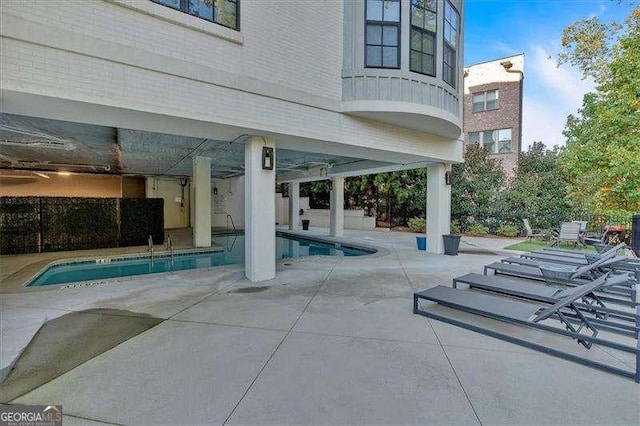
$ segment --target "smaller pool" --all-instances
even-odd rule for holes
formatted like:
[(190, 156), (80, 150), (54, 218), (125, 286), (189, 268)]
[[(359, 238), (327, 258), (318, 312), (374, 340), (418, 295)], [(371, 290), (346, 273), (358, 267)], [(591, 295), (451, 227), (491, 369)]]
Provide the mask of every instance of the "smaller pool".
[[(173, 260), (170, 256), (155, 256), (152, 262), (148, 256), (144, 256), (132, 258), (113, 258), (70, 262), (49, 267), (33, 279), (27, 286), (31, 287), (64, 284), (150, 274), (244, 263), (244, 234), (239, 234), (212, 235), (212, 241), (224, 249), (220, 251), (182, 253), (174, 254)], [(331, 256), (357, 256), (373, 254), (376, 250), (337, 245), (333, 243), (295, 237), (278, 233), (276, 239), (276, 259), (283, 259), (318, 255)]]

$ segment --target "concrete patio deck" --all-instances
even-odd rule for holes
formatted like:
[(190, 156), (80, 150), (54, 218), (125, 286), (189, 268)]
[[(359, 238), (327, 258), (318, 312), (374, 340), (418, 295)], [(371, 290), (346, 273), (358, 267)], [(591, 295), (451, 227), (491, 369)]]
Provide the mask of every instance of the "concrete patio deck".
[[(640, 424), (640, 386), (629, 380), (412, 314), (412, 293), (439, 284), (450, 285), (453, 277), (482, 270), (482, 266), (513, 253), (501, 251), (508, 241), (491, 238), (464, 238), (459, 257), (439, 256), (417, 251), (414, 234), (347, 230), (344, 240), (383, 249), (377, 255), (358, 257), (318, 257), (280, 261), (276, 280), (254, 284), (245, 279), (240, 265), (144, 277), (109, 284), (47, 291), (0, 294), (0, 313), (3, 323), (1, 342), (25, 321), (45, 321), (70, 313), (100, 308), (124, 311), (134, 317), (163, 319), (159, 325), (152, 327), (23, 395), (4, 401), (0, 384), (0, 401), (21, 404), (63, 404), (66, 425), (103, 423), (134, 424), (620, 424)], [(69, 352), (86, 342), (70, 342)], [(327, 230), (311, 229), (312, 234), (326, 234)]]

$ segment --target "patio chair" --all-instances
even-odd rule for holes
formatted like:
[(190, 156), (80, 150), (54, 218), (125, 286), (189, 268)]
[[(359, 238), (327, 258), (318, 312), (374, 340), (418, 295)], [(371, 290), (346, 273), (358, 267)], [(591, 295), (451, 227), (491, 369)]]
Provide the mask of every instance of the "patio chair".
[(540, 232), (534, 232), (530, 224), (528, 219), (524, 218), (526, 219), (522, 219), (523, 221), (524, 228), (525, 232), (525, 236), (530, 242), (534, 238), (538, 238), (543, 239), (547, 238), (545, 234)]
[[(414, 294), (413, 313), (435, 319), (503, 340), (630, 378), (640, 383), (640, 350), (637, 343), (637, 333), (622, 343), (618, 338), (609, 340), (598, 336), (602, 324), (586, 317), (578, 307), (584, 297), (601, 289), (606, 285), (607, 274), (589, 284), (577, 287), (559, 297), (557, 301), (551, 305), (540, 302), (530, 302), (472, 290), (464, 290), (442, 286), (437, 286)], [(592, 349), (593, 343), (633, 354), (635, 358), (635, 367), (632, 371), (577, 355), (559, 346), (556, 339), (532, 339), (529, 332), (517, 327), (521, 326), (554, 336), (564, 336), (575, 340), (587, 349)], [(477, 315), (502, 323), (510, 324), (514, 326), (505, 332), (505, 326), (500, 330), (493, 327), (485, 321), (475, 320), (468, 315)], [(438, 303), (444, 309), (420, 309), (419, 300), (425, 300)], [(447, 315), (448, 310), (463, 312), (463, 316), (456, 314)]]
[(580, 224), (578, 223), (566, 222), (561, 224), (561, 228), (558, 234), (552, 236), (552, 242), (551, 247), (556, 246), (563, 242), (571, 243), (577, 246), (584, 245), (580, 238)]

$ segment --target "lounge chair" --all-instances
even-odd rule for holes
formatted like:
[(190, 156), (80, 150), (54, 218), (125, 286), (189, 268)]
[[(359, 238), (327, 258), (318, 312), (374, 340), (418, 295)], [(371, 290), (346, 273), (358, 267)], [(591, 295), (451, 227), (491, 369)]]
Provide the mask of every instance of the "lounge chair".
[[(535, 266), (531, 266), (498, 262), (485, 265), (484, 270), (484, 275), (489, 275), (488, 270), (493, 270), (496, 275), (500, 274), (546, 282), (553, 284), (558, 284), (572, 286), (579, 286), (587, 284), (598, 278), (612, 268), (612, 267), (626, 258), (617, 257), (612, 259), (601, 259), (593, 263), (579, 267), (573, 267), (566, 265), (542, 264)], [(606, 288), (605, 291), (610, 294), (611, 301), (629, 306), (636, 306), (635, 298), (636, 296), (636, 286), (631, 282), (625, 286), (618, 286)], [(640, 278), (640, 273), (636, 272), (636, 279)]]
[(525, 232), (525, 237), (530, 241), (534, 238), (546, 239), (546, 235), (544, 233), (538, 232), (534, 232), (530, 224), (528, 219), (523, 219), (522, 218)]
[[(445, 322), (520, 345), (627, 377), (631, 378), (640, 383), (640, 349), (637, 344), (637, 337), (628, 339), (635, 343), (631, 345), (598, 337), (599, 331), (596, 324), (585, 316), (576, 304), (581, 302), (585, 296), (602, 289), (606, 284), (607, 276), (605, 275), (589, 284), (574, 288), (551, 305), (524, 301), (471, 290), (463, 290), (442, 286), (437, 286), (414, 294), (413, 313)], [(505, 322), (534, 329), (554, 335), (572, 338), (589, 350), (595, 344), (634, 354), (636, 359), (635, 371), (631, 371), (579, 356), (545, 344), (554, 340), (527, 340), (528, 333), (523, 333), (523, 337), (508, 334), (459, 316), (447, 316), (446, 311), (421, 309), (418, 303), (420, 299), (434, 302), (454, 310), (485, 317), (501, 322)], [(547, 321), (555, 318), (560, 324), (554, 321)]]
[[(581, 259), (589, 259), (589, 257), (598, 257), (604, 254), (609, 252), (611, 250), (615, 250), (616, 252), (621, 249), (627, 248), (627, 244), (622, 243), (615, 246), (605, 246), (602, 250), (597, 253), (574, 250), (564, 249), (559, 248), (555, 247), (546, 247), (542, 249), (538, 250), (534, 250), (530, 253), (526, 254), (541, 254), (555, 256), (573, 257)], [(532, 257), (531, 255), (526, 257)]]
[[(524, 254), (520, 257), (509, 257), (502, 260), (503, 263), (519, 264), (525, 266), (556, 265), (565, 265), (571, 267), (579, 267), (592, 264), (602, 259), (613, 259), (617, 253), (618, 249), (625, 245), (622, 243), (608, 251), (597, 254), (584, 254), (583, 258), (575, 257), (570, 257), (559, 255), (532, 254), (530, 253)], [(611, 265), (611, 268), (618, 271), (635, 272), (636, 269), (640, 268), (640, 260), (626, 257), (620, 256), (618, 261)]]
[(566, 222), (561, 224), (561, 228), (558, 234), (552, 236), (552, 246), (556, 246), (563, 242), (571, 243), (577, 246), (584, 245), (581, 240), (580, 235), (580, 227), (581, 227), (579, 223)]
[[(466, 284), (470, 288), (474, 288), (524, 299), (554, 304), (572, 292), (574, 288), (570, 287), (553, 286), (524, 280), (498, 276), (490, 276), (474, 273), (470, 273), (453, 279), (453, 288), (457, 288), (459, 284)], [(601, 323), (613, 330), (625, 334), (635, 331), (635, 325), (640, 323), (640, 315), (632, 311), (607, 307), (604, 302), (612, 299), (604, 300), (594, 292), (585, 296), (581, 302), (576, 302), (576, 306), (583, 311), (595, 316), (597, 321), (613, 318), (626, 322), (627, 324), (616, 321), (610, 321)], [(631, 279), (628, 275), (620, 274), (616, 275), (610, 275), (606, 278), (605, 287), (616, 286), (622, 284)]]

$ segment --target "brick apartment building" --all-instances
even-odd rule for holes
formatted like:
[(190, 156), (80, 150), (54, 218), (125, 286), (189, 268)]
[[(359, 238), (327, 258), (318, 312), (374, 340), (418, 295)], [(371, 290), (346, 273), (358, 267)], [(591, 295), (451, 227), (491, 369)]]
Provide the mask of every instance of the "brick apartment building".
[(524, 54), (517, 55), (472, 65), (464, 67), (464, 107), (463, 112), (465, 145), (480, 144), (486, 147), (494, 158), (500, 159), (508, 177), (512, 177), (515, 173), (521, 148), (522, 108)]

